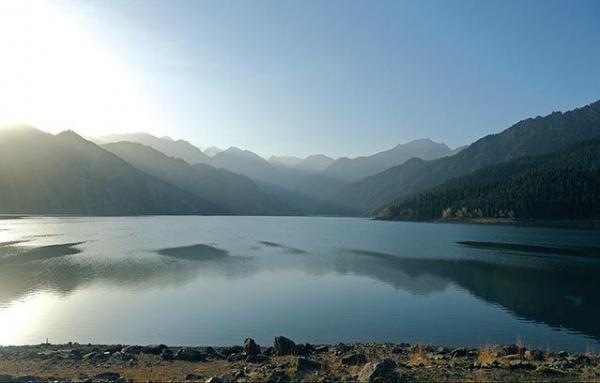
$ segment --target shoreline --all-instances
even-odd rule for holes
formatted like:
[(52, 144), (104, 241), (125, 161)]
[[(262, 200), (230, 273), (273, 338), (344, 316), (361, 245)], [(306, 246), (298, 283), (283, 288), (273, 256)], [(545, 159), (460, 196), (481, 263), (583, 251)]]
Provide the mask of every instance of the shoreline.
[(547, 220), (525, 219), (491, 218), (456, 219), (398, 219), (374, 216), (373, 220), (393, 222), (433, 223), (438, 224), (454, 224), (477, 225), (519, 226), (522, 227), (533, 227), (556, 228), (582, 230), (600, 230), (600, 220)]
[(297, 344), (286, 337), (275, 337), (273, 344), (260, 346), (248, 337), (241, 345), (225, 347), (174, 347), (163, 345), (140, 346), (132, 345), (102, 345), (69, 343), (60, 345), (46, 344), (23, 346), (0, 346), (0, 382), (45, 382), (50, 381), (73, 382), (185, 381), (194, 382), (328, 382), (332, 381), (355, 382), (480, 381), (600, 381), (600, 354), (529, 349), (518, 343), (507, 345), (492, 345), (476, 348), (448, 348), (421, 344), (393, 343), (341, 343), (334, 345)]

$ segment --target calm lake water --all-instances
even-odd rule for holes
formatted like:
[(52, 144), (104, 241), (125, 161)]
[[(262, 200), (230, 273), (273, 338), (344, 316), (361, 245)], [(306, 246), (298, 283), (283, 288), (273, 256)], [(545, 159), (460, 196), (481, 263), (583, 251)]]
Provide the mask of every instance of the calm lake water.
[(71, 341), (105, 343), (196, 345), (240, 344), (246, 336), (252, 336), (261, 344), (271, 343), (274, 336), (284, 335), (301, 342), (379, 341), (420, 342), (451, 346), (514, 342), (518, 338), (530, 346), (577, 351), (600, 350), (600, 231), (524, 227), (385, 222), (346, 218), (250, 217), (176, 217), (68, 218), (47, 217), (0, 221), (0, 344), (58, 343)]

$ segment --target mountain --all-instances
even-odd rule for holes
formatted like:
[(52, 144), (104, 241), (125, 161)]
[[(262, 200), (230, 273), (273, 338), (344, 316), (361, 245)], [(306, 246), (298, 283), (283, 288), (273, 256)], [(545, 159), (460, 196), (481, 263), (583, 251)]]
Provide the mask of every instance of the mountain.
[(332, 158), (321, 154), (315, 154), (307, 157), (294, 165), (294, 169), (308, 173), (317, 173), (323, 171), (333, 164), (336, 161)]
[(487, 136), (470, 145), (455, 155), (421, 163), (409, 162), (389, 169), (348, 186), (333, 198), (340, 205), (351, 206), (366, 212), (371, 211), (395, 200), (405, 198), (410, 195), (438, 185), (449, 179), (465, 175), (484, 167), (522, 157), (539, 155), (555, 151), (566, 145), (600, 136), (600, 100), (589, 105), (566, 112), (554, 112), (544, 117), (530, 118), (519, 122), (500, 133)]
[(350, 205), (344, 201), (338, 201), (336, 195), (353, 183), (357, 181), (403, 163), (412, 158), (418, 158), (426, 160), (451, 155), (453, 151), (442, 143), (437, 143), (429, 139), (419, 139), (404, 144), (400, 144), (389, 150), (377, 153), (370, 156), (365, 156), (354, 158), (341, 158), (335, 161), (321, 172), (306, 177), (297, 183), (296, 190), (306, 195), (327, 200), (357, 211), (361, 211), (363, 207)]
[(391, 149), (368, 156), (364, 156), (351, 159), (349, 158), (342, 158), (337, 160), (324, 170), (323, 175), (340, 180), (352, 182), (381, 172), (392, 167), (399, 165), (412, 158), (419, 158), (425, 160), (430, 160), (450, 155), (452, 151), (448, 146), (442, 143), (437, 143), (429, 139), (419, 139), (404, 144), (400, 144)]
[(224, 149), (219, 148), (215, 146), (210, 146), (212, 147), (209, 147), (204, 150), (204, 154), (210, 157), (213, 157), (218, 153), (222, 152)]
[(108, 152), (70, 131), (54, 135), (48, 134), (30, 127), (0, 128), (0, 205), (0, 212), (22, 214), (70, 214), (95, 215), (187, 214), (223, 214), (227, 211), (207, 201), (144, 173), (113, 154)]
[(129, 142), (119, 142), (103, 145), (104, 149), (118, 156), (143, 172), (169, 183), (226, 209), (234, 214), (245, 215), (288, 215), (296, 212), (273, 197), (263, 192), (250, 178), (204, 164), (191, 165), (180, 159), (170, 157), (148, 146)]
[(268, 160), (269, 163), (275, 167), (286, 168), (291, 168), (293, 167), (302, 161), (302, 158), (297, 157), (293, 156), (271, 156)]
[(232, 147), (228, 148), (228, 149), (218, 153), (210, 159), (209, 164), (217, 168), (225, 169), (238, 174), (246, 175), (256, 181), (261, 181), (270, 183), (277, 179), (278, 175), (278, 171), (262, 157), (250, 151)]
[(485, 218), (536, 219), (600, 219), (600, 138), (575, 144), (556, 152), (539, 156), (521, 158), (507, 162), (482, 168), (468, 175), (452, 179), (433, 189), (422, 193), (396, 204), (392, 204), (381, 211), (380, 217), (390, 219), (462, 219)]
[(149, 134), (141, 132), (142, 133), (118, 134), (106, 135), (98, 138), (97, 143), (101, 144), (125, 141), (137, 143), (151, 147), (169, 156), (182, 159), (190, 164), (203, 163), (207, 163), (211, 160), (208, 155), (202, 152), (199, 148), (184, 140), (174, 140), (168, 137), (159, 138)]

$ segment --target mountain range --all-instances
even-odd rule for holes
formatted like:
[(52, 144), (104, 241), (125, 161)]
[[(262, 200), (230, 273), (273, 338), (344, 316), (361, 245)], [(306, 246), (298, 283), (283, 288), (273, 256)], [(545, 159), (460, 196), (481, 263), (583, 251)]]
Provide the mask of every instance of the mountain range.
[[(490, 185), (500, 185), (507, 190), (512, 190), (514, 177), (508, 175), (520, 174), (523, 163), (536, 163), (539, 168), (571, 145), (600, 138), (600, 101), (566, 112), (557, 112), (520, 121), (502, 132), (484, 137), (467, 146), (454, 149), (429, 139), (418, 139), (375, 154), (353, 158), (333, 158), (320, 154), (305, 157), (275, 156), (266, 159), (250, 151), (233, 147), (223, 150), (212, 146), (204, 151), (189, 142), (142, 133), (110, 135), (88, 141), (70, 131), (53, 135), (25, 126), (0, 129), (0, 213), (117, 215), (136, 214), (206, 214), (295, 215), (299, 214), (352, 215), (384, 214), (389, 218), (432, 218), (440, 214), (440, 203), (453, 211), (462, 203), (473, 209), (477, 201), (486, 201), (484, 206), (500, 206), (502, 197), (497, 193), (498, 202), (493, 200)], [(569, 170), (561, 169), (561, 179), (587, 183), (591, 173), (572, 180), (565, 176)], [(534, 172), (526, 176), (549, 187), (550, 180)], [(485, 187), (473, 180), (486, 179), (486, 175), (496, 175)], [(581, 171), (590, 163), (570, 157)], [(533, 214), (531, 210), (522, 210), (524, 215)], [(424, 213), (424, 205), (432, 207)]]

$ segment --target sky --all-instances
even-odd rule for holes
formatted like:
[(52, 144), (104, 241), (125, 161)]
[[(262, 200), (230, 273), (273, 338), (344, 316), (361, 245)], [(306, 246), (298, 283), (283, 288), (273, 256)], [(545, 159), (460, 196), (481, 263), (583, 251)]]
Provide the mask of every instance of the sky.
[(86, 136), (141, 131), (188, 140), (198, 146), (241, 147), (265, 155), (305, 155), (322, 153), (333, 156), (359, 156), (383, 150), (423, 136), (456, 147), (504, 129), (522, 119), (581, 106), (600, 99), (600, 2), (595, 0), (458, 1), (260, 0), (199, 0), (195, 1), (119, 0), (80, 1), (2, 0), (0, 4), (0, 122), (24, 122), (54, 133), (70, 128)]

